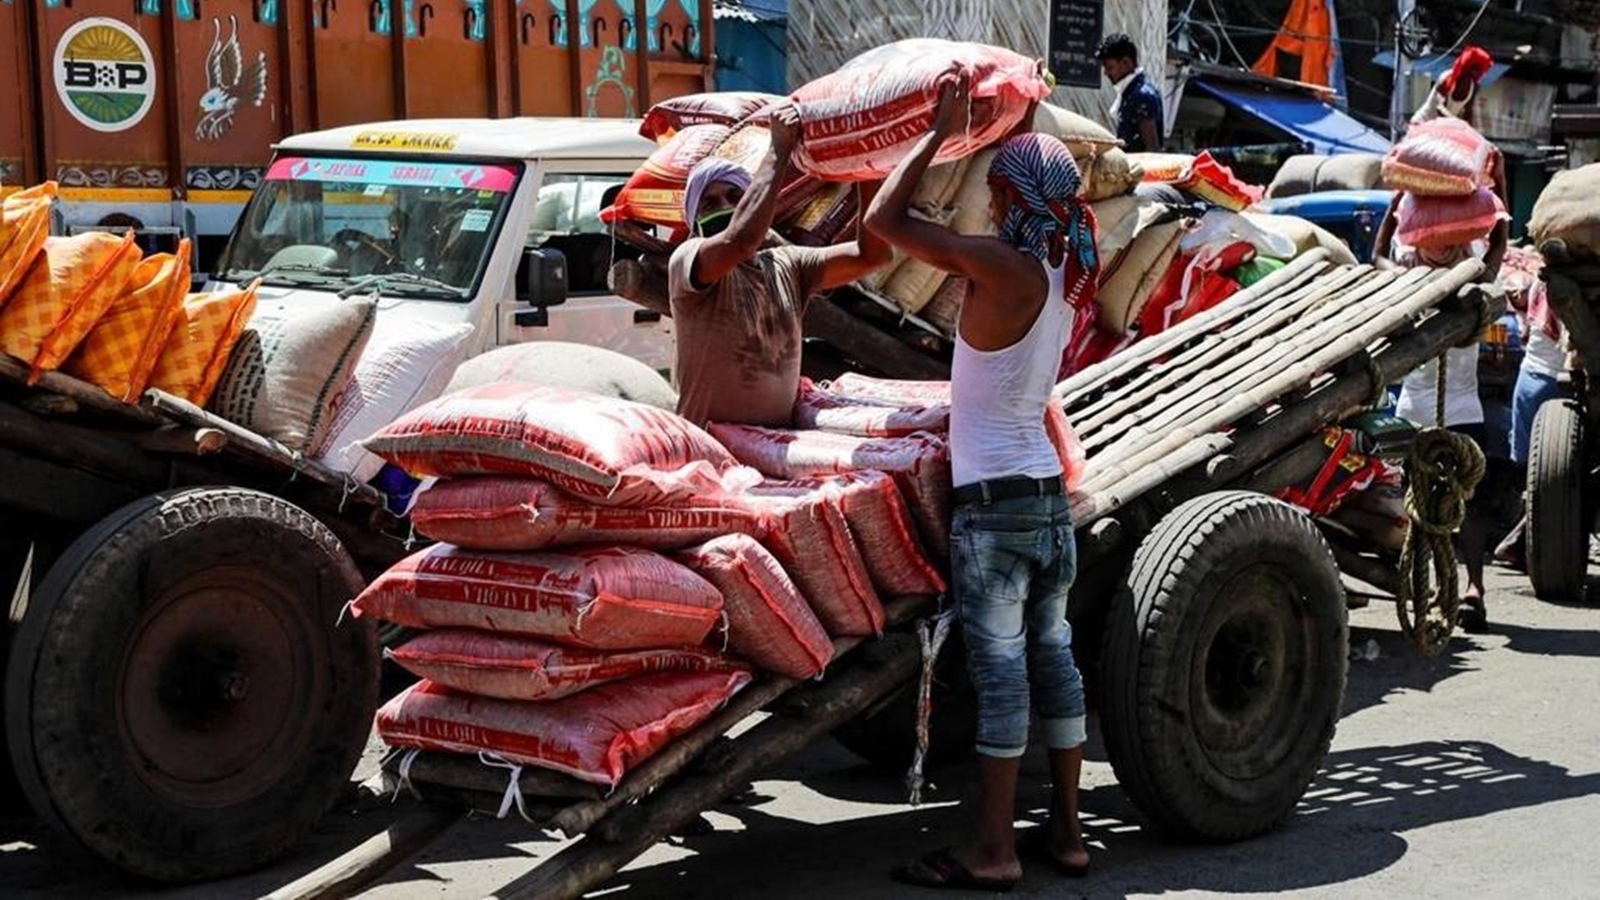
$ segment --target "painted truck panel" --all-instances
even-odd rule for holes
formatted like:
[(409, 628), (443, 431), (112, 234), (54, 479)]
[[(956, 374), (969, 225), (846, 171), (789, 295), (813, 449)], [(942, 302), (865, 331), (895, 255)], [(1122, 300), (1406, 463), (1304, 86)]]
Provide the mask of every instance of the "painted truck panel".
[(268, 161), (271, 144), (291, 134), (348, 124), (406, 118), (540, 116), (637, 117), (655, 101), (710, 88), (710, 0), (0, 0), (0, 194), (50, 178), (62, 184), (64, 224), (69, 230), (130, 223), (170, 245), (182, 234), (196, 236), (197, 265), (203, 272), (221, 247)]

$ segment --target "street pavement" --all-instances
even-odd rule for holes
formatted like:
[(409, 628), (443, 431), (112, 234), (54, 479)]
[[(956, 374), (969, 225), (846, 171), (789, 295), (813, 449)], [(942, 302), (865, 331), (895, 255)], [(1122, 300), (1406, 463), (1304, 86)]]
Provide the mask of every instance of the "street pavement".
[[(1425, 660), (1403, 642), (1391, 603), (1352, 612), (1352, 644), (1360, 650), (1375, 642), (1378, 658), (1352, 660), (1343, 719), (1321, 774), (1285, 827), (1264, 837), (1234, 845), (1183, 845), (1150, 834), (1118, 786), (1095, 735), (1084, 777), (1084, 824), (1094, 852), (1094, 872), (1085, 880), (1064, 880), (1040, 864), (1030, 865), (1018, 892), (1025, 897), (1175, 897), (1280, 894), (1309, 897), (1600, 897), (1600, 692), (1600, 606), (1557, 606), (1536, 601), (1522, 575), (1492, 568), (1489, 577), (1492, 634), (1456, 637), (1443, 655)], [(628, 898), (870, 898), (928, 895), (887, 880), (889, 867), (959, 838), (965, 822), (959, 800), (970, 789), (969, 766), (935, 772), (929, 802), (910, 808), (895, 775), (871, 770), (832, 742), (823, 742), (707, 815), (697, 833), (651, 849), (597, 895)], [(268, 871), (218, 884), (177, 890), (135, 885), (53, 847), (47, 832), (27, 815), (0, 815), (0, 894), (13, 897), (255, 897), (289, 882), (373, 830), (373, 819), (405, 809), (404, 799), (393, 810), (334, 816), (290, 859)], [(367, 898), (479, 898), (507, 890), (563, 845), (518, 821), (464, 820), (359, 896)], [(1026, 759), (1019, 823), (1042, 823), (1047, 801), (1045, 760), (1037, 753)]]

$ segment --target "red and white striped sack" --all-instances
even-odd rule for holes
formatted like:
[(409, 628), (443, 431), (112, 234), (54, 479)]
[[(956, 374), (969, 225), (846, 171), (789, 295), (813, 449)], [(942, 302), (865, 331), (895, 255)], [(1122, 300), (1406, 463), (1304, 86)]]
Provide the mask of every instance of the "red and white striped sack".
[[(911, 405), (929, 407), (941, 403), (948, 404), (950, 400), (949, 382), (879, 379), (855, 373), (847, 373), (823, 385), (831, 394), (865, 402), (876, 402), (888, 405)], [(1047, 433), (1062, 463), (1067, 489), (1074, 490), (1081, 484), (1087, 465), (1086, 453), (1075, 431), (1058, 403), (1052, 402), (1045, 409)]]
[(568, 645), (595, 650), (700, 646), (722, 617), (722, 597), (715, 587), (680, 564), (651, 551), (634, 548), (582, 548), (560, 553), (503, 553), (470, 550), (437, 543), (395, 564), (356, 598), (351, 611), (417, 629), (466, 628), (550, 639)]
[(1485, 137), (1465, 121), (1450, 116), (1412, 124), (1407, 135), (1386, 154), (1382, 164), (1382, 177), (1386, 187), (1422, 196), (1465, 196), (1492, 183), (1490, 162), (1495, 148)]
[(833, 656), (833, 646), (825, 629), (780, 563), (754, 538), (744, 535), (727, 535), (681, 552), (678, 559), (722, 591), (727, 622), (727, 649), (763, 670), (798, 679), (809, 678), (821, 673)]
[(1006, 49), (980, 44), (927, 39), (910, 39), (888, 44), (857, 56), (833, 73), (804, 85), (792, 95), (801, 115), (803, 139), (795, 154), (796, 166), (811, 175), (836, 182), (883, 179), (931, 127), (943, 84), (955, 73), (967, 79), (972, 99), (971, 127), (945, 141), (932, 163), (936, 165), (964, 158), (1016, 131), (1031, 116), (1033, 106), (1051, 92), (1036, 61)]
[(643, 505), (737, 489), (760, 479), (740, 470), (735, 459), (703, 430), (677, 415), (648, 405), (570, 389), (507, 382), (479, 386), (445, 396), (410, 412), (363, 443), (366, 448), (415, 476), (520, 475), (544, 479), (573, 494), (612, 505)]
[(886, 405), (900, 406), (949, 404), (951, 399), (950, 383), (946, 381), (881, 379), (857, 373), (846, 373), (820, 385), (831, 393), (853, 400), (876, 402)]
[(656, 674), (603, 685), (554, 701), (519, 701), (480, 697), (455, 692), (429, 681), (420, 682), (389, 701), (376, 716), (379, 737), (390, 746), (460, 753), (493, 753), (509, 761), (556, 771), (590, 783), (614, 787), (630, 770), (659, 751), (667, 743), (704, 722), (753, 678), (747, 670), (729, 672)]
[(866, 565), (873, 584), (881, 597), (941, 594), (946, 588), (945, 579), (927, 557), (919, 541), (916, 525), (897, 485), (888, 473), (868, 470), (812, 479), (767, 482), (751, 491), (764, 496), (804, 497), (818, 491), (834, 495)]
[(814, 429), (844, 434), (874, 437), (901, 437), (921, 431), (946, 432), (949, 427), (949, 402), (924, 405), (906, 405), (854, 398), (816, 386), (810, 379), (802, 379), (794, 410), (794, 421), (797, 428)]
[(409, 515), (418, 533), (433, 540), (481, 550), (530, 551), (587, 544), (625, 545), (657, 550), (676, 550), (729, 533), (760, 534), (761, 522), (735, 495), (690, 498), (636, 507), (605, 506), (566, 493), (546, 482), (533, 478), (480, 476), (441, 480), (420, 493)]
[(944, 559), (948, 556), (951, 478), (948, 448), (945, 438), (926, 432), (899, 438), (867, 438), (816, 431), (788, 431), (737, 425), (712, 424), (711, 431), (736, 457), (769, 477), (784, 480), (830, 475), (863, 470), (876, 470), (891, 473), (909, 505), (924, 540), (935, 554)]
[(732, 672), (743, 667), (710, 650), (695, 648), (650, 649), (630, 651), (602, 651), (565, 647), (548, 641), (466, 629), (426, 631), (386, 654), (407, 671), (448, 688), (472, 695), (511, 700), (555, 700), (607, 683), (661, 672)]
[(766, 534), (762, 541), (800, 589), (809, 606), (831, 636), (860, 636), (880, 633), (884, 625), (884, 608), (835, 494), (816, 489), (797, 496), (789, 489), (771, 491), (760, 485), (747, 493), (747, 502), (765, 518)]

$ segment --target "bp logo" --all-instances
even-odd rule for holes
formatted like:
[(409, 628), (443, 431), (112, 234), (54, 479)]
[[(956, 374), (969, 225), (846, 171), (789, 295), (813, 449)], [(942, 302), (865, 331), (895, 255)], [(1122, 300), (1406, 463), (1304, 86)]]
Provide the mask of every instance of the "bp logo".
[(90, 18), (68, 27), (56, 47), (53, 72), (56, 86), (66, 108), (83, 125), (99, 132), (116, 132), (131, 128), (144, 118), (154, 103), (156, 83), (155, 65), (150, 49), (138, 32), (122, 22), (107, 18)]

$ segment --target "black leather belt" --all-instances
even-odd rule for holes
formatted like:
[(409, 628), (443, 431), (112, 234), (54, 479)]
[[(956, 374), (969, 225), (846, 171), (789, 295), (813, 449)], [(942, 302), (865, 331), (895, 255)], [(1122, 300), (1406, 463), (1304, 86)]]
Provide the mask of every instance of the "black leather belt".
[(957, 505), (981, 502), (993, 502), (1021, 498), (1059, 495), (1064, 493), (1064, 483), (1061, 475), (1048, 478), (1038, 479), (1023, 477), (1011, 477), (984, 481), (957, 487), (952, 491), (952, 502)]

